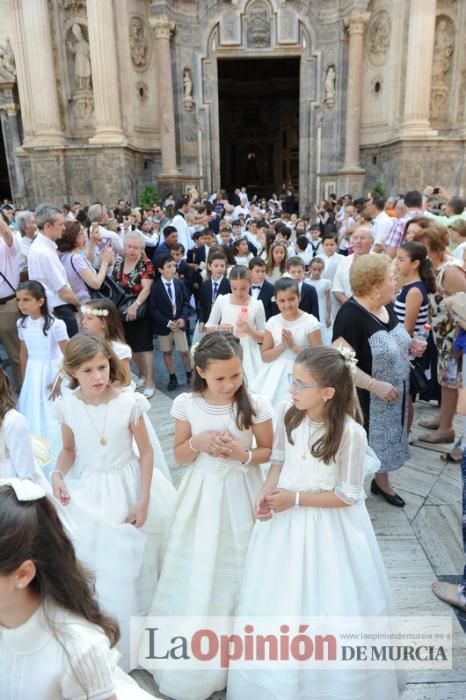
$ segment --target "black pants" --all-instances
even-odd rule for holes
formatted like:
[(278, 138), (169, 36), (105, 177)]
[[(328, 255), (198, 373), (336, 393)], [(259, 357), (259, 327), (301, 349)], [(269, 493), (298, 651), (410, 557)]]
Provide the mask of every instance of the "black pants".
[(78, 325), (75, 316), (75, 307), (69, 304), (63, 304), (54, 308), (53, 312), (56, 318), (60, 319), (64, 321), (66, 326), (69, 339), (73, 336), (78, 333)]

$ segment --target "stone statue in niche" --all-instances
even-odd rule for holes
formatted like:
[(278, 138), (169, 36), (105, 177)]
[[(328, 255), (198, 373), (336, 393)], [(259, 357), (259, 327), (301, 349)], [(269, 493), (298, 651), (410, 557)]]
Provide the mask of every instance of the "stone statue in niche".
[(142, 19), (138, 17), (132, 17), (129, 29), (129, 39), (131, 60), (135, 68), (140, 69), (144, 69), (147, 65), (149, 50), (149, 44), (145, 32), (144, 23)]
[(91, 88), (91, 68), (89, 43), (84, 37), (81, 25), (76, 23), (72, 25), (71, 30), (74, 40), (67, 43), (68, 49), (75, 56), (74, 63), (74, 75), (76, 86), (78, 91), (89, 91)]
[(438, 24), (435, 41), (433, 56), (432, 79), (433, 84), (438, 83), (444, 83), (445, 76), (450, 67), (454, 46), (454, 41), (451, 35), (451, 28), (448, 28), (447, 21), (442, 19)]
[(189, 68), (185, 68), (183, 72), (183, 99), (184, 107), (185, 111), (192, 111), (193, 107), (193, 99), (192, 94), (193, 90), (193, 86), (191, 70)]
[(271, 31), (269, 13), (268, 7), (265, 2), (259, 1), (249, 5), (247, 16), (247, 43), (249, 47), (256, 48), (267, 48), (271, 46)]
[(328, 108), (332, 108), (335, 106), (336, 94), (336, 71), (334, 65), (330, 65), (327, 69), (326, 73), (325, 84), (324, 103)]
[(7, 38), (5, 46), (0, 46), (0, 68), (9, 75), (13, 78), (16, 77), (16, 72), (15, 61), (13, 51), (9, 39)]

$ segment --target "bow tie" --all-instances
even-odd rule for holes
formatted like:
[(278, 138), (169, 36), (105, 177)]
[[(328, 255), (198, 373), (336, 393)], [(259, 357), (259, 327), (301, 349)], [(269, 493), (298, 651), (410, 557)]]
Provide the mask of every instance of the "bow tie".
[(261, 285), (252, 285), (252, 289), (260, 290), (261, 289)]

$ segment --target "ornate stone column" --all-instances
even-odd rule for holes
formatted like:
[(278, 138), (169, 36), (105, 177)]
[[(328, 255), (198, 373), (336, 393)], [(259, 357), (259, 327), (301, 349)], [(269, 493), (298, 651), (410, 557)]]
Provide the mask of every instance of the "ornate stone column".
[(365, 27), (370, 17), (370, 13), (360, 12), (353, 12), (345, 22), (348, 29), (349, 35), (347, 94), (345, 141), (345, 152), (342, 173), (363, 173), (359, 161), (360, 135), (362, 103), (363, 69), (363, 41)]
[(167, 17), (161, 17), (151, 17), (150, 21), (155, 34), (158, 78), (159, 82), (158, 91), (160, 126), (160, 139), (162, 162), (162, 168), (161, 177), (177, 176), (175, 120), (173, 89), (173, 83), (170, 52), (170, 38), (175, 26)]
[(121, 116), (116, 42), (114, 40), (114, 0), (87, 0), (88, 30), (95, 112), (95, 121), (96, 127), (94, 136), (88, 141), (93, 144), (104, 145), (123, 145), (125, 141)]
[(409, 19), (404, 107), (401, 131), (401, 136), (418, 136), (433, 135), (437, 133), (430, 128), (430, 103), (432, 72), (432, 62), (434, 45), (436, 12), (436, 0), (409, 0)]
[[(27, 67), (29, 90), (32, 106), (34, 129), (33, 136), (30, 140), (30, 146), (59, 147), (64, 146), (64, 139), (60, 119), (55, 71), (47, 0), (22, 0), (22, 27)], [(18, 74), (20, 81), (22, 75)]]

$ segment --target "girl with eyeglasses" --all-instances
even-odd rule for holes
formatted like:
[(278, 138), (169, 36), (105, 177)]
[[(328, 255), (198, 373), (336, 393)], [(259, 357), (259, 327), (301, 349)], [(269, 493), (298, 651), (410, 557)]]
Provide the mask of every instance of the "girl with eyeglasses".
[[(261, 622), (261, 634), (275, 632), (294, 618), (304, 621), (316, 617), (368, 617), (389, 616), (393, 614), (390, 589), (382, 558), (365, 504), (364, 479), (367, 470), (377, 468), (374, 456), (367, 455), (367, 436), (362, 425), (352, 375), (356, 362), (352, 350), (320, 347), (303, 350), (296, 359), (291, 377), (290, 400), (282, 405), (278, 418), (268, 477), (256, 501), (256, 523), (251, 538), (243, 570), (237, 615), (241, 620), (274, 617), (273, 629), (269, 631)], [(361, 669), (335, 670), (330, 664), (327, 671), (302, 662), (290, 670), (271, 665), (233, 670), (229, 672), (227, 700), (269, 700), (274, 697), (283, 700), (313, 700), (317, 698), (348, 698), (397, 700), (404, 685), (404, 674), (393, 670)]]

